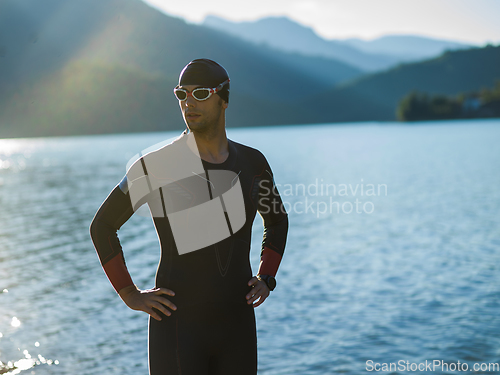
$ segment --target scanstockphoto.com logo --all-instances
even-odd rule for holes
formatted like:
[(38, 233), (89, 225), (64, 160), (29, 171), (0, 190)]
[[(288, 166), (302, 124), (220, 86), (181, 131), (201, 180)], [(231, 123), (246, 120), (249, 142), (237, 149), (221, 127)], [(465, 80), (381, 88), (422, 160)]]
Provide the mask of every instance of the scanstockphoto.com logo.
[[(279, 191), (283, 202), (283, 206), (287, 213), (315, 215), (317, 217), (333, 214), (372, 214), (375, 210), (375, 199), (379, 197), (385, 197), (388, 193), (388, 188), (386, 184), (380, 184), (366, 183), (363, 178), (356, 184), (346, 184), (342, 183), (338, 184), (323, 182), (325, 180), (316, 178), (314, 183), (304, 184), (305, 183), (287, 184), (275, 184), (275, 188)], [(281, 209), (270, 200), (267, 190), (270, 190), (264, 185), (260, 186), (264, 193), (259, 203), (267, 211), (277, 212)]]
[[(242, 228), (246, 220), (246, 215), (241, 184), (237, 173), (227, 170), (205, 170), (202, 163), (193, 134), (184, 132), (181, 136), (154, 145), (137, 154), (128, 162), (126, 176), (119, 185), (123, 192), (129, 192), (132, 206), (137, 213), (155, 218), (168, 218), (179, 255), (195, 251), (223, 240)], [(149, 212), (143, 209), (146, 202)], [(193, 235), (194, 229), (197, 235)]]
[(379, 363), (372, 360), (367, 360), (365, 368), (367, 372), (381, 372), (385, 373), (408, 372), (416, 372), (421, 373), (425, 372), (438, 373), (462, 372), (479, 373), (498, 373), (500, 369), (499, 363), (471, 363), (458, 361), (454, 362), (446, 362), (440, 359), (426, 360), (423, 362), (416, 363), (401, 359), (396, 362), (385, 362)]

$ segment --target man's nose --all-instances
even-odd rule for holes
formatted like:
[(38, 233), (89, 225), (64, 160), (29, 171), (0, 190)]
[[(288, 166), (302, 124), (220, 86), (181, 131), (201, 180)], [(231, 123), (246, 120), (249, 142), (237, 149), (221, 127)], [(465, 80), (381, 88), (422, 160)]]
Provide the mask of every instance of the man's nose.
[(187, 99), (185, 101), (185, 105), (189, 107), (194, 107), (196, 104), (196, 100), (192, 95), (188, 95)]

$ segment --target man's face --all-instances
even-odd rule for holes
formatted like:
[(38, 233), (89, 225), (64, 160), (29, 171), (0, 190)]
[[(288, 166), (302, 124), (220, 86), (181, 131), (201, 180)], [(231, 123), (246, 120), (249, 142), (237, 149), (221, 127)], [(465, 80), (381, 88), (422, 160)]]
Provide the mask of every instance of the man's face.
[[(202, 101), (198, 101), (191, 95), (184, 101), (179, 101), (180, 108), (185, 122), (190, 131), (198, 131), (203, 132), (207, 130), (212, 129), (224, 124), (224, 112), (227, 107), (227, 103), (221, 99), (219, 95), (213, 94), (209, 99)], [(180, 86), (189, 92), (203, 86), (195, 85)]]

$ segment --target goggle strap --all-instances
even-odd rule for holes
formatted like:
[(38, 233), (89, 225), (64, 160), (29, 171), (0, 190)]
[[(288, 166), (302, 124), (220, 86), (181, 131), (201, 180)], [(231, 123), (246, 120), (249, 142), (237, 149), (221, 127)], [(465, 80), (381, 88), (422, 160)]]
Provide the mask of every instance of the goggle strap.
[(216, 93), (223, 88), (224, 85), (230, 82), (230, 81), (229, 77), (227, 80), (223, 82), (215, 88), (215, 93)]

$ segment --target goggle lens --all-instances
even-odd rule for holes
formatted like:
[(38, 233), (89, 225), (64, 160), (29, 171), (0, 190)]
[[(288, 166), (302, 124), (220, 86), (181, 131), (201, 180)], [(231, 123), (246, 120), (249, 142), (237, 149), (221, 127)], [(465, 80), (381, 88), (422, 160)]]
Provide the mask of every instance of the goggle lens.
[[(203, 88), (200, 88), (193, 90), (191, 94), (196, 100), (201, 101), (208, 99), (211, 95), (211, 90), (209, 89)], [(182, 101), (186, 100), (189, 95), (187, 91), (183, 89), (175, 89), (174, 92), (178, 100)]]
[(196, 100), (203, 100), (208, 99), (208, 98), (210, 95), (210, 90), (201, 88), (199, 89), (197, 89), (193, 90), (192, 94)]
[(187, 93), (185, 91), (178, 89), (177, 89), (173, 91), (178, 100), (182, 101), (186, 100), (187, 96)]

